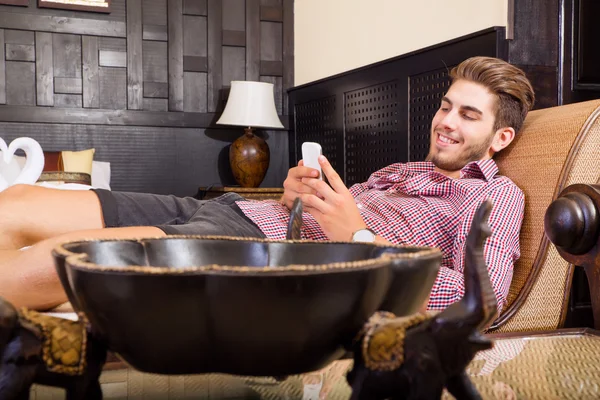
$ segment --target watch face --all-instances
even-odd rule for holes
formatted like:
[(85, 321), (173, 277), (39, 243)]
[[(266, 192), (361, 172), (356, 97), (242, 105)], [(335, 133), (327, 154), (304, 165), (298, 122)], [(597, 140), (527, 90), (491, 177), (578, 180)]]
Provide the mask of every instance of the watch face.
[(356, 232), (355, 232), (352, 238), (353, 241), (358, 242), (374, 242), (375, 240), (375, 234), (371, 231), (368, 229), (362, 229)]

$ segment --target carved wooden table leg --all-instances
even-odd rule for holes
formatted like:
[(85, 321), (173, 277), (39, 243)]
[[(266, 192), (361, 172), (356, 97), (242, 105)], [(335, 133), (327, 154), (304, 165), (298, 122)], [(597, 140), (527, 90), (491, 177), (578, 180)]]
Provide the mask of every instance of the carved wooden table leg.
[(28, 399), (31, 386), (35, 383), (63, 388), (66, 390), (67, 400), (102, 400), (102, 393), (98, 379), (106, 359), (107, 347), (87, 332), (85, 320), (83, 316), (76, 322), (65, 319), (52, 317), (25, 309), (18, 311), (9, 303), (0, 297), (0, 400)]

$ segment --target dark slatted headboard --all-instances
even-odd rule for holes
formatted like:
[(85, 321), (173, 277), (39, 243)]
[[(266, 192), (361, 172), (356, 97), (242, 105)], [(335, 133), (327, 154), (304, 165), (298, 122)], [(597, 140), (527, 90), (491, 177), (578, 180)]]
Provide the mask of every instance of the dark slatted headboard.
[(371, 173), (394, 162), (419, 161), (426, 157), (429, 146), (431, 120), (449, 86), (449, 69), (472, 56), (490, 56), (506, 59), (505, 28), (491, 28), (464, 37), (291, 89), (289, 93), (290, 109), (294, 112), (290, 135), (290, 164), (294, 166), (301, 157), (300, 148), (303, 141), (315, 141), (322, 144), (324, 153), (330, 160), (347, 185), (365, 181)]
[[(44, 150), (49, 151), (96, 149), (94, 160), (111, 162), (111, 188), (116, 191), (128, 191), (187, 196), (195, 195), (199, 186), (208, 186), (235, 183), (230, 171), (228, 157), (228, 145), (240, 135), (240, 130), (226, 129), (141, 126), (113, 125), (89, 125), (77, 123), (36, 123), (0, 122), (0, 135), (7, 143), (20, 136), (32, 137), (38, 141)], [(263, 184), (267, 186), (278, 187), (285, 178), (288, 169), (287, 140), (287, 131), (268, 131), (261, 133), (266, 134), (271, 151), (271, 163)], [(9, 106), (0, 107), (0, 121), (10, 120)], [(31, 114), (35, 116), (36, 109), (31, 107)]]

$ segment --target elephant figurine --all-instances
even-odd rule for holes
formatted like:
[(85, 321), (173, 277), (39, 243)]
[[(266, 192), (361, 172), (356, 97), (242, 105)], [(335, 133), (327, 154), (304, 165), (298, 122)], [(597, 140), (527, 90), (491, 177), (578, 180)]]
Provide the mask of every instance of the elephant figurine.
[(377, 313), (371, 318), (357, 338), (353, 347), (354, 366), (347, 376), (347, 380), (352, 388), (352, 400), (403, 399), (439, 399), (445, 387), (456, 399), (477, 399), (481, 398), (464, 370), (478, 351), (490, 349), (494, 343), (480, 333), (497, 315), (496, 299), (491, 286), (483, 253), (483, 242), (491, 234), (487, 219), (491, 210), (491, 202), (485, 201), (475, 214), (465, 247), (465, 294), (463, 298), (438, 314), (417, 313), (403, 318), (397, 318), (391, 313)]
[(8, 302), (0, 297), (0, 400), (16, 400), (29, 399), (30, 389), (33, 383), (37, 383), (66, 389), (66, 400), (102, 400), (102, 391), (98, 380), (105, 362), (107, 353), (106, 346), (88, 333), (85, 318), (81, 314), (79, 322), (48, 316), (25, 309), (18, 311)]

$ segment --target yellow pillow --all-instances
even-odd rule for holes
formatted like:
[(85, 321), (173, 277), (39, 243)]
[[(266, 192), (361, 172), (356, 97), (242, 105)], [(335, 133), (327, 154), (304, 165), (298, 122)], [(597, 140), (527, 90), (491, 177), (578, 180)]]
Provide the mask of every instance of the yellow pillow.
[(91, 175), (92, 171), (92, 166), (95, 148), (79, 151), (62, 151), (62, 155), (63, 171), (68, 172), (73, 172), (86, 173)]

